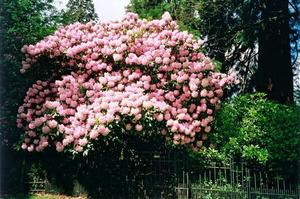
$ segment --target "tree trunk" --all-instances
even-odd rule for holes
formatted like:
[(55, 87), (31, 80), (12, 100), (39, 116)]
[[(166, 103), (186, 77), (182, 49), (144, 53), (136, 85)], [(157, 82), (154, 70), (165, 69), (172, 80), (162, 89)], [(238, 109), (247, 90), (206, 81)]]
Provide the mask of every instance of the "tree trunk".
[(256, 82), (256, 87), (257, 91), (264, 92), (266, 93), (269, 99), (277, 101), (281, 103), (289, 103), (293, 101), (293, 73), (291, 63), (290, 36), (289, 38), (290, 31), (289, 20), (288, 0), (265, 0), (262, 6), (263, 7), (261, 15), (263, 27), (262, 28), (259, 39), (259, 55), (258, 68)]

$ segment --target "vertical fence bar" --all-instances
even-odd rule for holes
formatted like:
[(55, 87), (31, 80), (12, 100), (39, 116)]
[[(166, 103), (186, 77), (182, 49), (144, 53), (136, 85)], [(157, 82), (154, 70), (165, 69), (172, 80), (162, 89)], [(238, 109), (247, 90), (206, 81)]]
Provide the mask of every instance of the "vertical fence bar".
[(251, 199), (251, 180), (250, 171), (247, 167), (246, 169), (246, 174), (247, 178), (246, 176), (247, 182), (247, 190), (246, 188), (247, 192), (247, 198), (250, 199)]
[(186, 176), (187, 180), (186, 178), (187, 184), (187, 198), (190, 199), (191, 199), (191, 190), (190, 183), (191, 185), (189, 177), (189, 171), (188, 173), (187, 171)]

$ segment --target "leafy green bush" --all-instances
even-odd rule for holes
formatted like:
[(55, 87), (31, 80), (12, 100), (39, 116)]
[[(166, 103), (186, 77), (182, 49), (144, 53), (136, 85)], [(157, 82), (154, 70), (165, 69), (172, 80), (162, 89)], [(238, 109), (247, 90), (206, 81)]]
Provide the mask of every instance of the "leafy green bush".
[(300, 133), (299, 112), (299, 107), (290, 105), (284, 105), (273, 102), (266, 99), (264, 94), (258, 93), (256, 94), (249, 94), (236, 97), (223, 104), (222, 108), (217, 115), (214, 125), (214, 133), (209, 136), (210, 141), (212, 145), (216, 146), (215, 150), (219, 151), (219, 156), (237, 158), (241, 158), (255, 165), (265, 166), (271, 170), (279, 172), (295, 171), (296, 165), (299, 155), (299, 137)]
[(223, 182), (225, 183), (215, 183), (211, 181), (205, 181), (205, 182), (198, 184), (193, 184), (193, 189), (194, 189), (192, 194), (197, 196), (203, 199), (221, 199), (234, 198), (245, 199), (248, 197), (247, 196), (246, 192), (242, 189), (240, 184), (234, 185), (231, 184), (225, 181)]

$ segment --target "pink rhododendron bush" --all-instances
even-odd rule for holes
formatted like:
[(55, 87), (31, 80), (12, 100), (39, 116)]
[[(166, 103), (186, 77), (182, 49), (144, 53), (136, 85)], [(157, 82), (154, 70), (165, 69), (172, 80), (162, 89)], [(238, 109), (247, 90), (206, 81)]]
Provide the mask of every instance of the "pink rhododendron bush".
[(53, 34), (33, 45), (23, 46), (22, 51), (26, 55), (22, 65), (21, 73), (25, 72), (33, 66), (42, 56), (59, 63), (60, 67), (48, 81), (37, 81), (27, 92), (23, 105), (19, 107), (17, 125), (25, 131), (22, 149), (30, 151), (42, 151), (46, 148), (53, 146), (58, 151), (70, 150), (74, 152), (82, 152), (99, 140), (107, 136), (113, 136), (114, 126), (118, 125), (120, 134), (133, 133), (147, 135), (155, 123), (160, 125), (158, 133), (165, 137), (168, 142), (187, 145), (196, 149), (201, 146), (210, 131), (214, 113), (219, 106), (224, 87), (234, 82), (234, 77), (214, 71), (214, 66), (211, 60), (201, 52), (202, 41), (194, 39), (192, 35), (179, 30), (176, 22), (172, 20), (169, 14), (165, 13), (160, 20), (147, 21), (138, 18), (136, 14), (128, 13), (121, 21), (105, 23), (75, 23), (59, 29)]

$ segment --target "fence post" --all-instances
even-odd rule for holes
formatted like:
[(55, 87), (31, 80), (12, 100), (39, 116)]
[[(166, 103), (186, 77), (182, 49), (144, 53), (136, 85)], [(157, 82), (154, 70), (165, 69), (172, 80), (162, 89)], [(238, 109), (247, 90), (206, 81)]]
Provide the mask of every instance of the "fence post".
[[(230, 183), (233, 188), (235, 186), (234, 181), (234, 169), (233, 160), (234, 159), (230, 158)], [(230, 197), (233, 198), (233, 194), (231, 190), (230, 195)]]
[(249, 168), (246, 167), (245, 170), (246, 168), (246, 172), (247, 186), (247, 198), (250, 199), (251, 199), (251, 177)]
[(187, 179), (186, 178), (187, 186), (187, 193), (188, 199), (192, 199), (192, 195), (191, 182), (189, 178), (189, 173), (188, 171), (186, 175)]

